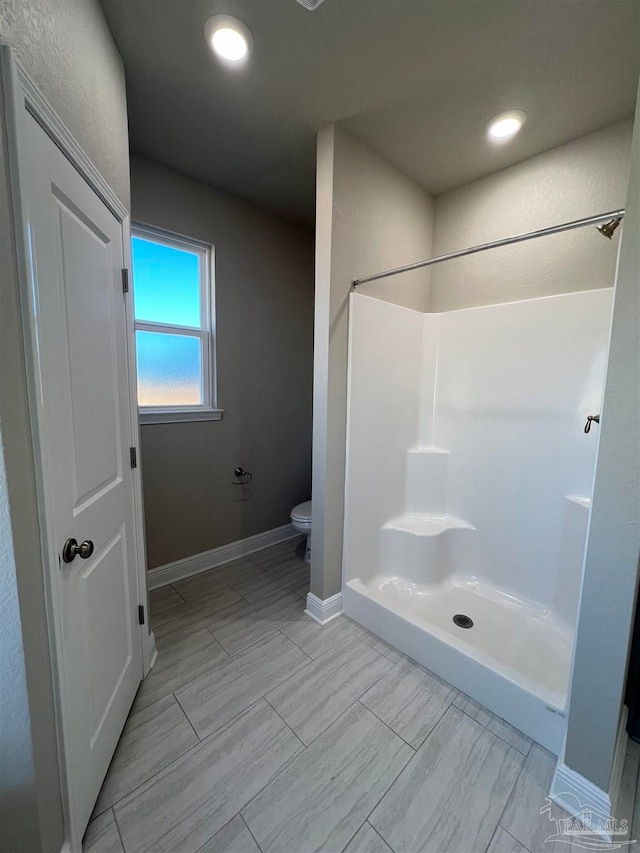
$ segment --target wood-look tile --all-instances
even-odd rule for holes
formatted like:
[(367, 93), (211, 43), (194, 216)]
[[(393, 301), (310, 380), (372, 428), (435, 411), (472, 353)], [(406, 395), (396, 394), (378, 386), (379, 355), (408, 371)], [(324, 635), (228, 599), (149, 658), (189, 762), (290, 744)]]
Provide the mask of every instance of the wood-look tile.
[(305, 582), (309, 582), (310, 574), (309, 565), (295, 556), (281, 562), (271, 561), (263, 564), (257, 563), (256, 568), (257, 574), (249, 576), (233, 584), (233, 588), (249, 601), (254, 603), (276, 591), (286, 589), (293, 585), (298, 585)]
[(293, 674), (310, 663), (310, 658), (285, 636), (278, 632), (263, 643), (257, 644), (218, 665), (176, 692), (176, 697), (201, 739), (206, 737), (270, 691)]
[(172, 585), (185, 600), (201, 600), (231, 585), (241, 579), (256, 572), (256, 566), (249, 558), (245, 557), (177, 582)]
[(403, 655), (399, 651), (383, 640), (354, 621), (348, 619), (352, 626), (352, 631), (355, 636), (368, 645), (395, 663), (403, 659)]
[(365, 822), (358, 832), (344, 850), (343, 853), (394, 853), (391, 849), (381, 837), (368, 822)]
[(210, 631), (225, 649), (232, 655), (236, 654), (252, 644), (265, 639), (270, 635), (277, 632), (287, 624), (299, 618), (303, 611), (303, 601), (288, 590), (278, 592), (252, 605), (247, 605), (241, 610), (235, 613), (217, 615), (208, 626)]
[(243, 810), (242, 815), (261, 849), (267, 853), (278, 851), (341, 851), (350, 840), (367, 815), (413, 754), (411, 749), (364, 707), (356, 703), (322, 735), (284, 770)]
[(171, 584), (148, 591), (148, 596), (150, 609), (152, 614), (169, 608), (176, 605), (184, 603), (184, 599), (179, 595)]
[(164, 696), (168, 695), (229, 657), (226, 652), (207, 630), (203, 628), (196, 632), (186, 635), (175, 641), (159, 647), (158, 658), (154, 667), (139, 689), (132, 709), (134, 713), (141, 710)]
[(250, 603), (256, 603), (273, 594), (281, 591), (287, 589), (288, 585), (283, 579), (273, 579), (261, 569), (257, 569), (255, 573), (249, 577), (234, 584), (233, 589), (241, 595), (244, 599)]
[(159, 644), (172, 642), (209, 625), (218, 613), (229, 615), (237, 612), (248, 605), (246, 601), (235, 591), (231, 587), (218, 591), (215, 596), (204, 597), (199, 601), (190, 601), (174, 607), (158, 620), (152, 622), (155, 635)]
[(502, 826), (498, 826), (496, 830), (486, 853), (528, 853), (527, 849), (523, 846), (506, 831)]
[(549, 800), (548, 796), (556, 763), (555, 757), (537, 744), (533, 744), (530, 750), (517, 783), (500, 822), (504, 829), (532, 853), (556, 853), (561, 850), (570, 851), (572, 846), (566, 840), (554, 842), (551, 838), (556, 832), (555, 820), (566, 819), (568, 815), (558, 806)]
[(263, 565), (262, 569), (267, 576), (273, 581), (277, 581), (289, 585), (296, 584), (310, 579), (310, 566), (303, 560), (297, 557), (293, 557), (283, 563), (271, 565), (267, 564)]
[(361, 697), (360, 701), (415, 749), (419, 747), (457, 696), (457, 690), (417, 664), (405, 658), (395, 665)]
[(524, 761), (522, 755), (458, 709), (452, 705), (370, 816), (368, 821), (393, 849), (399, 851), (419, 850), (437, 853), (483, 850), (488, 846)]
[(89, 822), (82, 844), (82, 853), (124, 853), (122, 844), (114, 816), (113, 811), (110, 809)]
[(260, 849), (251, 835), (241, 815), (237, 815), (218, 832), (214, 837), (199, 849), (198, 853), (261, 853)]
[(531, 748), (532, 742), (530, 738), (504, 720), (503, 720), (492, 714), (492, 719), (487, 727), (488, 730), (499, 737), (513, 747), (526, 756)]
[(151, 853), (194, 853), (210, 839), (233, 817), (283, 768), (301, 751), (303, 746), (266, 702), (260, 701), (209, 738), (195, 746), (115, 806), (116, 817), (127, 853), (147, 851)]
[(454, 705), (513, 747), (526, 756), (530, 750), (532, 742), (530, 738), (504, 720), (495, 715), (483, 706), (464, 694), (460, 693), (454, 701)]
[(493, 714), (487, 709), (467, 696), (463, 693), (459, 693), (453, 704), (469, 716), (484, 726), (488, 726), (492, 722)]
[(292, 677), (266, 695), (267, 700), (307, 746), (311, 743), (382, 676), (391, 668), (392, 662), (354, 637), (349, 637), (339, 646), (334, 646)]
[(299, 583), (293, 584), (289, 587), (294, 593), (302, 598), (306, 601), (307, 594), (310, 592), (310, 582), (308, 579)]
[(249, 559), (255, 564), (263, 566), (268, 565), (272, 566), (296, 557), (300, 559), (304, 557), (304, 553), (300, 551), (300, 547), (302, 541), (302, 537), (296, 537), (255, 552), (249, 555)]
[(98, 798), (93, 814), (98, 814), (122, 798), (185, 752), (196, 743), (198, 739), (176, 699), (170, 694), (129, 717), (127, 721)]
[(149, 600), (150, 620), (154, 629), (178, 615), (184, 610), (185, 602), (183, 598), (177, 593), (171, 585), (149, 591)]
[(353, 637), (351, 623), (343, 617), (338, 617), (325, 625), (321, 625), (310, 617), (303, 614), (300, 619), (285, 626), (281, 631), (287, 636), (309, 656), (315, 658), (328, 651), (334, 646), (342, 644)]

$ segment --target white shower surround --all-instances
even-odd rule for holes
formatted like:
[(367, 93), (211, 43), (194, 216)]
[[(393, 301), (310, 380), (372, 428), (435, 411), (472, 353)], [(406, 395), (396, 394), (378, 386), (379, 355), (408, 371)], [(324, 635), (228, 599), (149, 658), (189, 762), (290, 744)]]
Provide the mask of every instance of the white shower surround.
[[(599, 427), (584, 435), (586, 415), (600, 412), (614, 290), (608, 288), (429, 315), (354, 292), (350, 300), (349, 390), (343, 584), (344, 611), (555, 753), (561, 748)], [(473, 629), (457, 628), (451, 619), (458, 612), (474, 619)]]

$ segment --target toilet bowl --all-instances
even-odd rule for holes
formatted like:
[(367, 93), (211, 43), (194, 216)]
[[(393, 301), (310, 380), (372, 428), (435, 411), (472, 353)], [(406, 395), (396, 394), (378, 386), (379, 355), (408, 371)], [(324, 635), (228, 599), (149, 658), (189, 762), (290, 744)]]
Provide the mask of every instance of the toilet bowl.
[(300, 533), (306, 534), (305, 553), (305, 561), (310, 563), (310, 538), (312, 519), (312, 501), (310, 500), (294, 507), (290, 514), (292, 526)]

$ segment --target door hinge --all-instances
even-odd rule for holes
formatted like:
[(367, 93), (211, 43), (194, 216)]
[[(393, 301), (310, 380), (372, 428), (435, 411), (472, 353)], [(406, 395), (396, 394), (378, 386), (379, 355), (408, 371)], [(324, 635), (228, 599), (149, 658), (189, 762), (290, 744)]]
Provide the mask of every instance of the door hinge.
[(123, 293), (129, 292), (129, 270), (123, 267), (121, 271), (122, 275), (122, 289)]
[(135, 447), (130, 447), (130, 460), (131, 468), (137, 468), (137, 452)]
[(139, 604), (138, 611), (138, 616), (140, 626), (145, 624), (145, 611), (144, 606), (140, 605)]

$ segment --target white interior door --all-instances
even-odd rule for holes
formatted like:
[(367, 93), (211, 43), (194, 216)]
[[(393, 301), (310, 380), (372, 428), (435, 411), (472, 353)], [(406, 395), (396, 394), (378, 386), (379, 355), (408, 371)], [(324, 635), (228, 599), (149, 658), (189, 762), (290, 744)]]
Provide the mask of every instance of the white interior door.
[[(121, 274), (123, 263), (123, 227), (34, 119), (25, 113), (20, 156), (23, 215), (26, 225), (38, 394), (38, 433), (42, 461), (48, 536), (57, 552), (56, 564), (50, 567), (58, 636), (56, 636), (65, 760), (74, 835), (84, 831), (142, 675), (141, 629), (139, 625), (132, 472), (130, 462), (130, 402), (127, 357), (127, 324)], [(63, 557), (66, 542), (92, 542), (67, 563)]]

